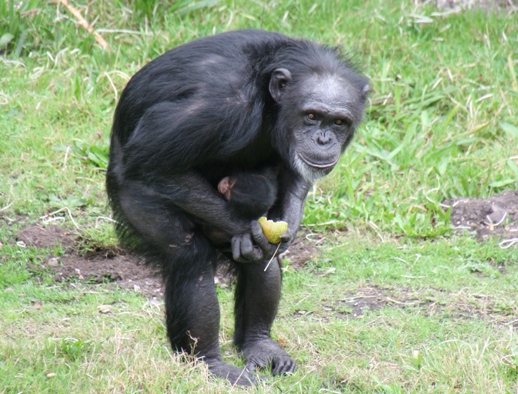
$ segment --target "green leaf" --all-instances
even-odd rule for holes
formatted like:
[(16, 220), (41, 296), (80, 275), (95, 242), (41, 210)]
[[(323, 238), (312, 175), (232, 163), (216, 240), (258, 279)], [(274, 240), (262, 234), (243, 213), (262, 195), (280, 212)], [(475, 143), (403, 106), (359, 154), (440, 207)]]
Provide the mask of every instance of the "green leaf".
[(11, 42), (14, 37), (14, 35), (9, 33), (6, 33), (0, 37), (0, 48), (6, 48), (10, 41)]
[(511, 137), (513, 138), (517, 138), (518, 140), (518, 127), (515, 126), (511, 124), (504, 122), (499, 122), (500, 127)]
[(504, 187), (509, 185), (514, 184), (517, 186), (518, 186), (518, 180), (516, 179), (506, 179), (504, 180), (496, 181), (489, 184), (490, 187), (493, 188), (499, 188)]

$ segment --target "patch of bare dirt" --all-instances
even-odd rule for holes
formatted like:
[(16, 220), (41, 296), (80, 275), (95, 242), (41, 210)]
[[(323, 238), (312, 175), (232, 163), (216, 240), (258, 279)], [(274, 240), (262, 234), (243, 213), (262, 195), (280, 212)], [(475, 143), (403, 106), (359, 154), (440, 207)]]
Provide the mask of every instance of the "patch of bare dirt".
[(432, 305), (432, 301), (428, 300), (420, 300), (415, 298), (392, 294), (389, 290), (373, 286), (374, 287), (365, 287), (357, 289), (353, 294), (348, 295), (344, 298), (326, 307), (329, 310), (334, 311), (341, 315), (351, 317), (359, 317), (370, 311), (379, 310), (388, 305), (397, 308), (414, 307), (424, 307)]
[(303, 269), (306, 263), (310, 260), (320, 255), (321, 254), (320, 250), (307, 239), (306, 240), (305, 234), (299, 233), (298, 236), (290, 246), (288, 251), (285, 252), (282, 256), (283, 260), (285, 259), (289, 260), (290, 267), (294, 267), (296, 269)]
[[(518, 322), (515, 317), (517, 311), (515, 306), (505, 310), (489, 295), (475, 295), (476, 301), (461, 294), (455, 295), (456, 302), (441, 302), (429, 294), (431, 289), (427, 289), (428, 295), (424, 295), (413, 289), (398, 288), (397, 290), (391, 289), (386, 289), (376, 286), (367, 286), (345, 294), (341, 300), (331, 302), (323, 307), (324, 311), (346, 318), (360, 318), (367, 312), (380, 310), (385, 307), (400, 309), (412, 308), (417, 313), (430, 316), (440, 313), (447, 314), (450, 318), (461, 319), (490, 319), (493, 324), (510, 326), (518, 330)], [(297, 311), (296, 315), (304, 315), (309, 313), (305, 311)]]
[(505, 191), (502, 193), (486, 199), (470, 198), (458, 198), (447, 201), (446, 204), (451, 207), (451, 215), (450, 220), (455, 229), (463, 229), (475, 232), (479, 240), (492, 235), (508, 240), (518, 239), (518, 191)]
[[(55, 281), (78, 281), (95, 284), (113, 282), (122, 288), (144, 294), (147, 298), (161, 298), (163, 295), (163, 287), (160, 279), (150, 267), (139, 261), (132, 256), (120, 255), (112, 257), (107, 257), (96, 255), (89, 257), (83, 257), (75, 255), (66, 255), (59, 258), (57, 264), (50, 267), (55, 273)], [(47, 259), (47, 264), (56, 258), (51, 258)]]
[(135, 257), (122, 254), (119, 250), (106, 249), (84, 255), (79, 254), (76, 249), (81, 237), (77, 231), (71, 231), (56, 225), (43, 226), (37, 225), (30, 225), (19, 232), (17, 236), (17, 243), (38, 248), (47, 248), (60, 245), (65, 254), (60, 256), (47, 256), (44, 266), (54, 272), (56, 281), (79, 282), (90, 284), (109, 283), (114, 283), (122, 288), (144, 294), (147, 298), (159, 297), (163, 295), (161, 280), (152, 269), (141, 262)]
[[(140, 293), (149, 298), (161, 298), (163, 294), (163, 288), (161, 279), (152, 268), (146, 265), (136, 257), (130, 256), (117, 249), (105, 249), (83, 255), (77, 252), (77, 246), (82, 236), (77, 232), (68, 230), (62, 227), (53, 225), (45, 226), (31, 225), (19, 231), (16, 242), (23, 246), (31, 246), (39, 248), (48, 248), (61, 245), (61, 249), (65, 251), (64, 255), (57, 256), (49, 255), (45, 260), (44, 266), (55, 274), (55, 281), (76, 282), (90, 284), (113, 283), (122, 288)], [(286, 256), (290, 261), (290, 265), (296, 268), (302, 268), (308, 260), (319, 254), (319, 250), (304, 239), (297, 239), (292, 245)], [(226, 270), (222, 269), (218, 271), (216, 282), (225, 287), (231, 280)]]
[(45, 227), (35, 224), (22, 229), (17, 236), (17, 242), (23, 245), (32, 246), (39, 248), (55, 246), (56, 245), (62, 245), (63, 249), (71, 248), (75, 243), (76, 236), (71, 232), (64, 228), (59, 226), (49, 226)]

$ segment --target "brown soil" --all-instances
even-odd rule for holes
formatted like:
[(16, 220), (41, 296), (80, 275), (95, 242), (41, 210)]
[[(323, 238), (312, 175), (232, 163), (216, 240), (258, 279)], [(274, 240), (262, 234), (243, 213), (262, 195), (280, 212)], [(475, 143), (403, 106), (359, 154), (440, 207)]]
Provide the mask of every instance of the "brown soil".
[[(442, 303), (437, 301), (433, 295), (423, 297), (417, 289), (389, 289), (373, 286), (357, 288), (338, 301), (334, 301), (322, 308), (327, 312), (346, 319), (362, 318), (368, 312), (379, 310), (388, 305), (392, 308), (401, 309), (413, 308), (416, 314), (433, 315), (441, 312), (445, 312), (455, 319), (490, 319), (493, 324), (510, 326), (518, 329), (518, 323), (514, 313), (506, 314), (501, 311), (499, 305), (488, 295), (477, 295), (478, 307), (473, 304), (473, 300), (468, 300), (460, 294), (456, 303)], [(298, 311), (298, 315), (304, 315), (303, 311)]]
[[(164, 295), (161, 280), (156, 271), (134, 256), (127, 255), (121, 250), (115, 248), (98, 250), (94, 253), (81, 254), (77, 251), (81, 236), (75, 231), (70, 232), (62, 227), (54, 225), (44, 226), (32, 225), (25, 228), (18, 233), (16, 242), (22, 246), (31, 246), (39, 248), (50, 248), (54, 246), (59, 246), (66, 252), (61, 256), (47, 255), (43, 267), (50, 270), (55, 274), (55, 280), (90, 284), (113, 283), (124, 289), (140, 293), (149, 298), (160, 298)], [(298, 269), (304, 266), (307, 261), (319, 254), (318, 249), (302, 237), (294, 242), (284, 257), (290, 266)], [(222, 269), (215, 281), (224, 287), (231, 281), (229, 274)]]
[(502, 193), (486, 199), (468, 198), (457, 198), (446, 202), (447, 205), (452, 207), (450, 220), (455, 229), (463, 230), (464, 229), (476, 233), (477, 237), (480, 239), (493, 235), (506, 240), (502, 245), (511, 245), (513, 239), (518, 239), (518, 191), (506, 191)]
[(18, 233), (17, 242), (39, 248), (47, 248), (60, 245), (65, 253), (59, 256), (48, 255), (45, 260), (44, 267), (52, 271), (55, 275), (55, 281), (79, 282), (91, 284), (108, 283), (115, 283), (122, 288), (139, 292), (150, 298), (162, 296), (162, 288), (160, 280), (152, 269), (141, 262), (135, 257), (126, 255), (118, 249), (109, 249), (99, 250), (94, 253), (81, 254), (76, 250), (81, 237), (76, 231), (71, 232), (59, 226), (53, 225), (45, 226), (31, 225)]

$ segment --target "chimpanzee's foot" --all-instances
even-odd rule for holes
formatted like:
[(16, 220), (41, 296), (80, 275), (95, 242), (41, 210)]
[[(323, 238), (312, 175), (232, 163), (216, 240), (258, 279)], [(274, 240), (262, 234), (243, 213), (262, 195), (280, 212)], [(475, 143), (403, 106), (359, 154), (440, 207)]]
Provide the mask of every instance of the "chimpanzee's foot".
[(241, 368), (228, 364), (219, 359), (204, 359), (208, 366), (209, 370), (211, 374), (218, 378), (226, 379), (233, 385), (247, 386), (251, 386), (257, 384), (262, 378), (254, 373), (255, 369)]
[(274, 341), (268, 338), (253, 342), (245, 343), (242, 347), (242, 351), (246, 359), (246, 369), (252, 373), (257, 369), (262, 369), (269, 365), (271, 365), (273, 375), (279, 375), (293, 372), (295, 368), (296, 364), (294, 360)]

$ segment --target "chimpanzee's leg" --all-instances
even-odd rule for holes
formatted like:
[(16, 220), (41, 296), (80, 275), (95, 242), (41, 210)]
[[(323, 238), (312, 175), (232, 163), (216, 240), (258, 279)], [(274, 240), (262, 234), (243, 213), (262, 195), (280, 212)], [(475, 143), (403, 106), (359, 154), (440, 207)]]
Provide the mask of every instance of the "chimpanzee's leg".
[(223, 362), (221, 358), (218, 338), (219, 334), (220, 312), (214, 282), (214, 269), (216, 261), (216, 254), (209, 243), (197, 234), (191, 240), (190, 245), (179, 248), (172, 259), (174, 268), (171, 272), (166, 274), (166, 289), (165, 298), (167, 331), (173, 349), (179, 351), (185, 351), (203, 359), (208, 365), (209, 369), (214, 375), (228, 379), (231, 383), (250, 384), (256, 381), (256, 377), (241, 369)]
[(187, 352), (196, 355), (204, 356), (205, 360), (217, 359), (219, 355), (218, 333), (220, 316), (219, 307), (214, 285), (214, 273), (215, 253), (204, 240), (195, 234), (186, 245), (178, 247), (167, 256), (170, 265), (164, 271), (165, 289), (166, 326), (171, 345), (174, 350)]
[(252, 372), (256, 369), (271, 365), (273, 374), (275, 375), (292, 372), (295, 367), (295, 362), (270, 336), (271, 328), (276, 315), (281, 293), (281, 276), (280, 261), (277, 257), (264, 272), (266, 263), (250, 263), (238, 264), (238, 281), (236, 289), (235, 313), (236, 319), (234, 340), (236, 345), (243, 353), (247, 361), (246, 365), (248, 370)]
[(193, 225), (192, 221), (178, 208), (166, 203), (141, 185), (131, 185), (120, 196), (121, 208), (133, 234), (137, 234), (141, 241), (137, 249), (161, 267), (166, 287), (165, 292), (166, 321), (167, 333), (173, 349), (195, 355), (207, 363), (209, 369), (215, 376), (228, 379), (232, 384), (249, 385), (256, 381), (257, 377), (240, 368), (227, 364), (221, 360), (220, 349), (218, 340), (220, 313), (214, 281), (214, 272), (216, 264), (216, 250)]

